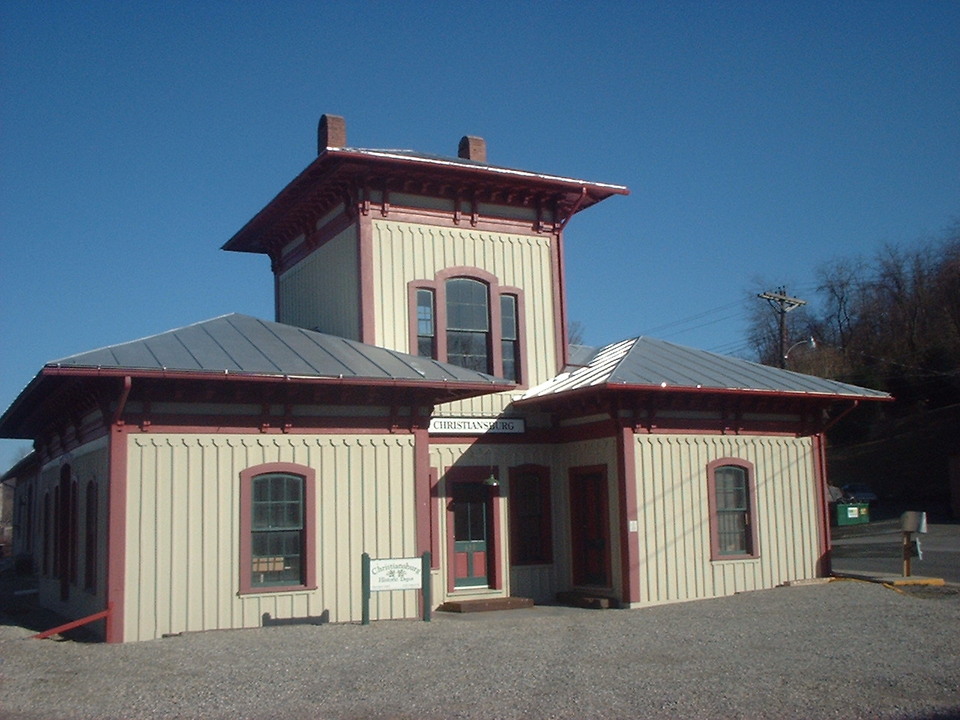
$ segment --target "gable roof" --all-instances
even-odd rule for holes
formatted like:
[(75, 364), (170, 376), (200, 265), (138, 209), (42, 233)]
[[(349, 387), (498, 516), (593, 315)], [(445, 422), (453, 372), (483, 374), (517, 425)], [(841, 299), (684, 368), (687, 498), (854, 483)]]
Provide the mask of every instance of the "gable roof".
[(125, 376), (175, 380), (221, 380), (296, 383), (313, 386), (320, 385), (404, 388), (416, 391), (422, 402), (462, 399), (513, 388), (516, 384), (484, 373), (335, 336), (239, 314), (229, 314), (144, 338), (78, 354), (47, 363), (0, 418), (0, 437), (25, 437), (24, 423), (33, 427), (38, 407), (54, 398), (58, 389), (66, 380), (80, 378), (121, 378)]
[(585, 366), (563, 373), (540, 385), (529, 389), (518, 403), (524, 403), (598, 389), (640, 390), (659, 392), (741, 393), (786, 397), (886, 400), (892, 399), (888, 393), (785, 370), (642, 336), (611, 344), (600, 349)]

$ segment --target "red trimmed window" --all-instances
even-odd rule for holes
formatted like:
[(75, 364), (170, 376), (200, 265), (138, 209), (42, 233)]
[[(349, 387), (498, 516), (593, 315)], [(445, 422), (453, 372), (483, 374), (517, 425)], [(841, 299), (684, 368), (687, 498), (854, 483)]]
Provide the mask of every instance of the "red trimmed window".
[(255, 593), (302, 589), (314, 589), (316, 585), (314, 471), (307, 467), (285, 463), (272, 463), (251, 468), (241, 472), (240, 517), (241, 536), (240, 559), (240, 593)]
[(745, 460), (733, 458), (724, 458), (708, 464), (708, 500), (710, 513), (711, 553), (713, 560), (754, 558), (759, 556), (756, 534), (755, 492), (754, 469), (752, 464)]
[(85, 521), (84, 526), (85, 530), (84, 545), (84, 588), (94, 592), (96, 588), (98, 510), (97, 484), (92, 480), (87, 483), (85, 497)]
[(78, 552), (79, 544), (78, 539), (79, 525), (78, 521), (79, 499), (79, 486), (77, 480), (73, 480), (70, 485), (69, 498), (69, 516), (68, 520), (69, 540), (68, 556), (69, 576), (69, 581), (76, 585), (78, 578)]
[(42, 574), (47, 577), (50, 572), (50, 563), (51, 549), (53, 544), (52, 537), (51, 504), (50, 492), (49, 491), (44, 494), (42, 506), (42, 521), (43, 531), (41, 552), (42, 558)]
[(474, 268), (452, 268), (440, 272), (433, 281), (416, 281), (409, 284), (411, 326), (410, 331), (410, 347), (416, 354), (507, 379), (522, 385), (524, 375), (523, 298), (520, 289), (501, 287), (493, 275)]
[(552, 562), (552, 533), (549, 470), (544, 466), (528, 465), (510, 469), (510, 480), (511, 562), (514, 565), (525, 565), (548, 564)]
[(419, 356), (435, 358), (437, 353), (436, 330), (435, 291), (429, 288), (416, 288), (416, 294), (417, 352)]
[(492, 353), (490, 343), (490, 324), (489, 289), (487, 284), (472, 278), (457, 277), (447, 280), (445, 284), (446, 316), (446, 339), (447, 361), (455, 365), (480, 372), (493, 373)]
[(514, 295), (505, 293), (500, 295), (501, 317), (501, 337), (502, 377), (515, 381), (519, 380), (521, 366), (519, 352), (518, 297)]
[(21, 506), (22, 514), (21, 516), (22, 526), (26, 528), (24, 535), (24, 545), (27, 550), (33, 551), (35, 546), (33, 532), (34, 534), (34, 487), (28, 487), (26, 494), (26, 502), (25, 506)]

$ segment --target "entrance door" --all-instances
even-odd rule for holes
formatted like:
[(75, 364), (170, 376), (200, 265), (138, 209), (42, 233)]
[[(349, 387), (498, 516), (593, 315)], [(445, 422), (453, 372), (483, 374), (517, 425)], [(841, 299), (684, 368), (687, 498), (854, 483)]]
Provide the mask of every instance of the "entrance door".
[(488, 515), (488, 488), (481, 483), (463, 482), (454, 482), (452, 490), (452, 495), (454, 530), (454, 587), (459, 588), (488, 586), (488, 541), (490, 529), (490, 519)]
[(610, 587), (610, 557), (608, 496), (606, 474), (602, 468), (583, 468), (572, 470), (570, 478), (570, 505), (573, 584), (577, 586)]

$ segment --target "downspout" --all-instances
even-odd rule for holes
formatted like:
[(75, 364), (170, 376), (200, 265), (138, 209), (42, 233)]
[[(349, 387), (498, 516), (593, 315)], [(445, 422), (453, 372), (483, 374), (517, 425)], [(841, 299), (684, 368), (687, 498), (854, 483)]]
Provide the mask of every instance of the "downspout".
[(860, 400), (853, 400), (852, 404), (825, 425), (815, 437), (815, 456), (818, 497), (820, 507), (821, 519), (819, 527), (821, 553), (818, 568), (820, 577), (829, 577), (832, 573), (832, 546), (830, 510), (830, 501), (828, 491), (828, 483), (826, 451), (826, 432), (859, 406)]
[(826, 437), (824, 433), (820, 433), (814, 436), (814, 450), (815, 476), (817, 484), (817, 496), (819, 508), (820, 521), (818, 525), (820, 552), (817, 565), (818, 577), (829, 577), (832, 572), (832, 545), (830, 511), (830, 500), (828, 490), (828, 481), (826, 465)]
[(570, 212), (563, 220), (558, 222), (556, 218), (554, 224), (556, 240), (556, 249), (555, 261), (557, 265), (555, 278), (558, 308), (558, 312), (560, 323), (557, 342), (559, 346), (556, 348), (559, 372), (568, 362), (569, 358), (568, 345), (569, 341), (568, 334), (568, 323), (565, 284), (565, 272), (563, 252), (563, 231), (567, 222), (581, 207), (587, 195), (587, 188), (582, 185), (579, 197), (571, 208)]

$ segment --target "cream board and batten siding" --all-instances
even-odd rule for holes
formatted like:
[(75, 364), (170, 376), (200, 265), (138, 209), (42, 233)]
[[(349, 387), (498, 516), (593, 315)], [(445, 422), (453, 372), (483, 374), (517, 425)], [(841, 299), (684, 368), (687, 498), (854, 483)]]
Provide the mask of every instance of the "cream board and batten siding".
[[(376, 345), (415, 354), (416, 348), (410, 348), (409, 283), (418, 280), (433, 281), (437, 273), (451, 267), (477, 267), (496, 276), (500, 285), (523, 289), (527, 366), (523, 371), (526, 385), (534, 385), (547, 380), (558, 372), (556, 354), (554, 319), (558, 311), (553, 284), (551, 235), (526, 235), (381, 220), (373, 220), (373, 284), (377, 291), (375, 298)], [(510, 401), (510, 393), (503, 393), (442, 405), (442, 415), (498, 416)]]
[(504, 588), (483, 590), (471, 589), (460, 591), (454, 595), (488, 596), (493, 597), (517, 595), (540, 601), (552, 600), (556, 590), (555, 578), (556, 556), (553, 564), (512, 568), (510, 562), (509, 471), (513, 467), (530, 464), (549, 466), (553, 486), (551, 493), (551, 508), (555, 542), (560, 511), (556, 483), (563, 470), (555, 463), (551, 445), (516, 445), (512, 444), (479, 446), (457, 444), (433, 444), (430, 451), (430, 465), (440, 473), (438, 498), (433, 498), (438, 520), (439, 569), (433, 571), (432, 587), (435, 604), (441, 603), (450, 596), (447, 584), (449, 573), (447, 510), (450, 494), (450, 488), (444, 474), (451, 466), (489, 468), (496, 473), (502, 490), (498, 499), (501, 521), (501, 534), (496, 540), (500, 558), (504, 565)]
[(611, 594), (619, 597), (622, 588), (620, 554), (620, 504), (618, 460), (616, 441), (611, 437), (590, 440), (568, 443), (557, 448), (557, 454), (562, 464), (559, 475), (554, 482), (554, 488), (559, 490), (559, 498), (554, 501), (554, 508), (559, 507), (559, 525), (555, 519), (554, 526), (560, 532), (555, 538), (555, 562), (566, 571), (558, 579), (562, 586), (557, 589), (577, 588), (573, 583), (573, 561), (571, 555), (572, 532), (569, 489), (571, 472), (579, 468), (600, 466), (605, 469), (607, 482), (610, 566)]
[(357, 340), (359, 339), (359, 278), (357, 248), (357, 227), (352, 224), (281, 275), (278, 280), (279, 294), (278, 321), (291, 325)]
[[(272, 619), (327, 617), (332, 623), (361, 620), (361, 554), (366, 551), (373, 557), (415, 557), (414, 441), (409, 435), (186, 435), (153, 433), (131, 435), (128, 440), (127, 538), (125, 567), (124, 640), (144, 640), (176, 632), (260, 626), (266, 613)], [(264, 593), (238, 596), (240, 471), (272, 461), (295, 463), (316, 469), (316, 507), (307, 509), (316, 519), (317, 590)], [(414, 618), (419, 613), (415, 590), (374, 593), (371, 603), (372, 619)]]
[[(430, 463), (440, 474), (439, 496), (432, 501), (437, 503), (440, 554), (439, 569), (433, 572), (433, 596), (437, 605), (448, 598), (447, 582), (449, 570), (447, 512), (449, 489), (443, 476), (447, 469), (454, 466), (490, 468), (496, 472), (502, 488), (499, 499), (501, 518), (501, 535), (497, 540), (505, 567), (505, 587), (487, 591), (468, 589), (454, 595), (504, 596), (509, 595), (532, 598), (537, 602), (554, 602), (556, 592), (571, 587), (569, 485), (570, 469), (574, 467), (604, 465), (607, 471), (610, 522), (613, 529), (619, 514), (616, 451), (615, 441), (608, 439), (599, 439), (560, 445), (489, 445), (482, 447), (458, 444), (432, 445)], [(551, 486), (551, 512), (553, 551), (553, 563), (540, 565), (512, 566), (510, 560), (509, 472), (511, 468), (529, 464), (549, 467)], [(611, 529), (611, 568), (615, 591), (619, 591), (619, 536)]]
[[(41, 469), (39, 486), (35, 489), (33, 527), (35, 532), (34, 553), (35, 568), (39, 576), (38, 590), (41, 603), (59, 612), (65, 617), (81, 618), (106, 609), (106, 582), (108, 483), (109, 476), (107, 440), (105, 436), (78, 447), (48, 463)], [(56, 523), (54, 496), (60, 480), (61, 466), (69, 464), (71, 471), (71, 480), (76, 480), (78, 493), (76, 508), (77, 512), (76, 583), (71, 583), (68, 601), (60, 601), (60, 580), (52, 575), (55, 528), (49, 529), (48, 574), (42, 573), (44, 548), (43, 497), (49, 492), (51, 525)], [(96, 592), (85, 590), (86, 543), (85, 538), (87, 486), (92, 479), (96, 484), (97, 504)], [(93, 630), (102, 629), (101, 622)]]
[[(775, 587), (785, 581), (815, 577), (819, 550), (817, 495), (813, 438), (807, 437), (711, 436), (658, 434), (634, 436), (639, 530), (640, 606), (730, 595), (737, 592)], [(755, 466), (757, 538), (760, 554), (757, 559), (712, 561), (707, 488), (707, 467), (710, 462), (725, 457), (743, 458)]]

